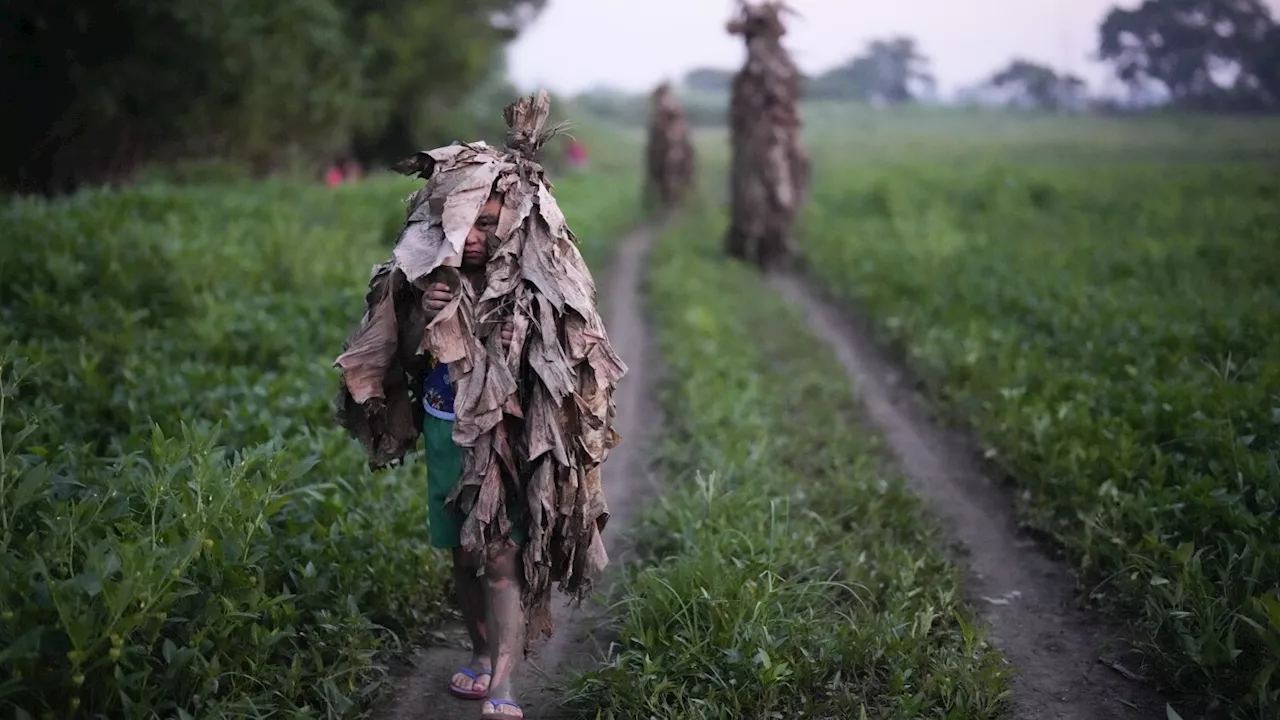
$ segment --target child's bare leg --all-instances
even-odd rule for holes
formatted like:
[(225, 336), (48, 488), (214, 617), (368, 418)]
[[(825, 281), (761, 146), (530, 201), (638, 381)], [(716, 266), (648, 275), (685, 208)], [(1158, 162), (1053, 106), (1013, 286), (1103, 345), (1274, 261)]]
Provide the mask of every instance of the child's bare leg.
[(453, 551), (453, 577), (464, 624), (472, 644), (472, 656), (468, 668), (479, 677), (474, 681), (464, 673), (456, 673), (452, 679), (453, 684), (461, 690), (474, 690), (488, 689), (491, 679), (485, 675), (491, 672), (491, 652), (487, 637), (484, 581), (476, 575), (480, 565), (480, 559), (456, 547)]
[[(490, 643), (493, 673), (489, 696), (495, 700), (515, 701), (512, 679), (516, 668), (523, 655), (525, 619), (521, 601), (520, 577), (518, 573), (518, 546), (508, 543), (503, 548), (490, 550), (484, 577), (488, 611), (487, 627), (491, 630)], [(520, 711), (511, 705), (485, 703), (485, 711), (521, 717)]]

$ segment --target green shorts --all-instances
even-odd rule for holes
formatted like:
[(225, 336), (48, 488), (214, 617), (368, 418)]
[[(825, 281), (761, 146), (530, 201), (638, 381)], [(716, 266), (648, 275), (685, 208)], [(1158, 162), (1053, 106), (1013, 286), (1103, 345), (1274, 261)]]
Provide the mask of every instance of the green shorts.
[[(463, 459), (462, 448), (455, 444), (451, 436), (453, 423), (427, 414), (424, 420), (423, 431), (428, 490), (428, 524), (430, 540), (433, 547), (445, 549), (459, 547), (461, 543), (461, 530), (466, 516), (455, 506), (445, 504), (462, 471)], [(523, 519), (524, 502), (506, 503), (508, 516), (512, 526), (511, 538), (516, 544), (523, 545), (525, 537)], [(508, 487), (511, 494), (514, 488)]]

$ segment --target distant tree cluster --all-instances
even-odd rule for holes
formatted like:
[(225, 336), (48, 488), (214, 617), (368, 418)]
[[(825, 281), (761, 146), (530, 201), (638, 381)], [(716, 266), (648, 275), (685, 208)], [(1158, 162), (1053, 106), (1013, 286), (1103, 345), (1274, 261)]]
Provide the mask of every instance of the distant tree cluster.
[[(1204, 110), (1280, 110), (1280, 28), (1263, 0), (1147, 0), (1134, 9), (1112, 9), (1100, 23), (1098, 57), (1114, 65), (1117, 77), (1129, 84), (1133, 97), (1139, 97), (1153, 83), (1165, 89), (1173, 105)], [(910, 37), (872, 40), (861, 53), (842, 64), (807, 80), (807, 98), (897, 104), (916, 102), (933, 93), (934, 83), (929, 60)], [(964, 94), (970, 98), (984, 97), (1010, 106), (1050, 111), (1076, 110), (1087, 104), (1087, 87), (1081, 78), (1020, 57)], [(709, 87), (723, 79), (703, 69), (697, 78), (686, 78), (686, 87)]]
[(477, 117), (495, 116), (490, 108), (474, 113), (492, 95), (509, 96), (502, 73), (500, 48), (539, 12), (546, 0), (244, 0), (61, 0), (9, 0), (0, 12), (0, 96), (11, 99), (10, 128), (0, 155), (0, 188), (53, 192), (127, 177), (144, 163), (190, 156), (231, 158), (259, 171), (277, 169), (299, 158), (354, 152), (371, 161), (401, 156), (406, 148), (452, 139), (450, 133), (475, 130)]
[(998, 99), (998, 103), (1011, 107), (1056, 112), (1082, 109), (1086, 103), (1086, 83), (1078, 76), (1068, 73), (1060, 73), (1049, 66), (1025, 59), (1016, 59), (975, 88), (964, 93), (970, 98), (981, 96)]
[(871, 41), (863, 52), (841, 65), (810, 79), (807, 84), (806, 93), (811, 99), (848, 100), (894, 104), (912, 102), (935, 90), (935, 80), (929, 69), (930, 61), (920, 52), (914, 39), (907, 37)]
[[(1187, 109), (1218, 111), (1280, 111), (1280, 27), (1264, 0), (1146, 0), (1133, 9), (1113, 8), (1100, 22), (1096, 57), (1111, 64), (1117, 77), (1129, 86), (1128, 98), (1092, 98), (1082, 78), (1029, 58), (1016, 58), (981, 82), (960, 92), (957, 99), (963, 103), (995, 104), (1029, 110), (1064, 112), (1088, 109), (1131, 109), (1167, 103)], [(804, 79), (806, 99), (859, 102), (875, 104), (906, 104), (928, 100), (937, 90), (929, 59), (910, 36), (874, 39), (843, 64)], [(722, 124), (733, 71), (703, 66), (687, 73), (680, 84), (693, 125)], [(638, 115), (642, 97), (596, 95), (595, 102), (603, 114), (625, 120)]]

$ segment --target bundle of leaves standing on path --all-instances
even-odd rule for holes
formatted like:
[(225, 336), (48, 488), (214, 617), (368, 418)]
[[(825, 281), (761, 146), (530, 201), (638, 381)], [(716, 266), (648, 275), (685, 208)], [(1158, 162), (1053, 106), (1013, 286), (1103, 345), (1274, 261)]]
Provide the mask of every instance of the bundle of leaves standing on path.
[[(363, 320), (334, 364), (342, 369), (337, 421), (365, 446), (374, 469), (399, 461), (416, 443), (420, 419), (417, 393), (428, 356), (448, 364), (456, 394), (453, 438), (464, 450), (463, 471), (448, 500), (467, 514), (462, 531), (462, 548), (479, 554), (511, 532), (506, 505), (524, 502), (527, 539), (522, 555), (529, 639), (553, 633), (549, 599), (553, 582), (569, 596), (582, 600), (608, 559), (600, 536), (608, 517), (601, 481), (601, 465), (620, 440), (614, 429), (614, 389), (627, 369), (611, 346), (595, 304), (595, 285), (534, 154), (557, 130), (543, 130), (551, 106), (545, 91), (507, 107), (506, 151), (476, 141), (418, 153), (395, 167), (428, 180), (408, 201), (408, 218), (390, 261), (374, 268)], [(493, 190), (503, 195), (498, 227), (491, 236), (484, 288), (477, 293), (459, 272), (466, 236)], [(423, 305), (427, 286), (442, 281), (455, 292), (450, 302), (428, 323)], [(505, 348), (500, 329), (509, 320), (515, 329)]]
[(731, 183), (732, 191), (731, 223), (726, 239), (727, 253), (768, 269), (795, 256), (794, 220), (808, 188), (809, 161), (799, 139), (800, 122), (797, 107), (800, 84), (799, 70), (780, 41), (786, 30), (781, 15), (789, 10), (782, 2), (743, 3), (739, 4), (738, 16), (727, 25), (730, 33), (744, 36), (747, 46), (747, 60), (733, 80), (730, 116), (732, 143)]
[(670, 83), (664, 82), (652, 93), (646, 157), (646, 199), (668, 209), (678, 206), (692, 185), (695, 168), (695, 159), (689, 124), (684, 111)]

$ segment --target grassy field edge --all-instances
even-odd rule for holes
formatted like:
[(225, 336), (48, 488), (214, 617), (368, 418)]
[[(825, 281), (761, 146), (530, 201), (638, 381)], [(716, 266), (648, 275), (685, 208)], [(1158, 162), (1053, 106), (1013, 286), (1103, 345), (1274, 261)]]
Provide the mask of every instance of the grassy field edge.
[(1280, 703), (1280, 595), (1276, 594), (1275, 508), (1280, 496), (1275, 410), (1280, 374), (1263, 358), (1276, 356), (1274, 301), (1260, 268), (1274, 266), (1273, 245), (1251, 240), (1276, 217), (1260, 200), (1275, 189), (1265, 167), (1213, 162), (1210, 152), (1200, 166), (1176, 174), (1138, 148), (1131, 157), (1115, 156), (1104, 174), (1096, 168), (1031, 164), (1006, 156), (947, 165), (912, 155), (893, 165), (830, 163), (819, 169), (819, 188), (805, 218), (802, 244), (815, 286), (864, 315), (922, 383), (943, 415), (968, 427), (979, 438), (989, 460), (1013, 478), (1026, 521), (1066, 549), (1083, 573), (1089, 599), (1133, 621), (1163, 683), (1228, 708), (1236, 717), (1264, 717)]
[(619, 640), (602, 666), (580, 676), (568, 687), (567, 701), (585, 716), (678, 718), (897, 717), (948, 714), (959, 717), (998, 717), (1007, 699), (1003, 666), (959, 597), (959, 573), (939, 552), (933, 523), (882, 460), (875, 443), (857, 423), (857, 399), (832, 354), (805, 331), (792, 309), (753, 272), (720, 256), (717, 242), (723, 220), (715, 210), (694, 210), (663, 234), (655, 251), (648, 280), (649, 304), (666, 377), (660, 395), (666, 419), (659, 451), (664, 494), (640, 519), (635, 533), (642, 561), (626, 569), (616, 593), (612, 632)]

